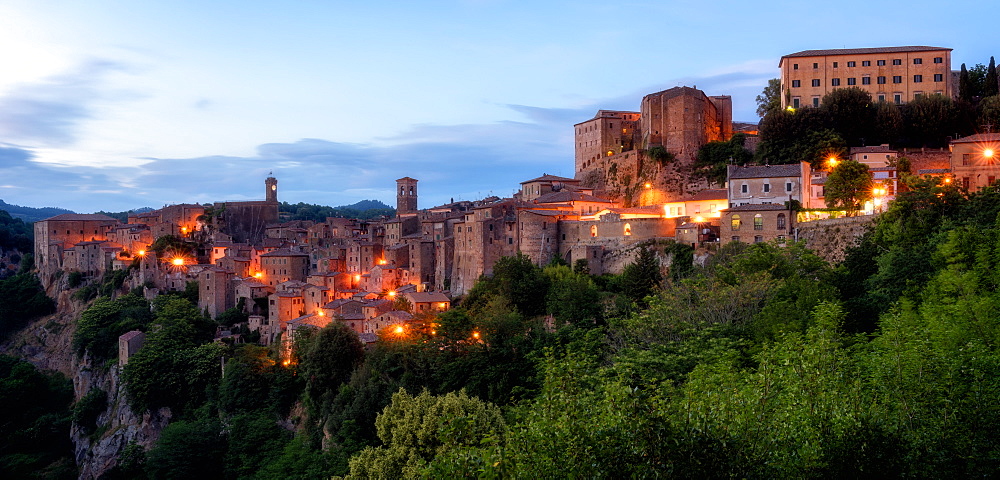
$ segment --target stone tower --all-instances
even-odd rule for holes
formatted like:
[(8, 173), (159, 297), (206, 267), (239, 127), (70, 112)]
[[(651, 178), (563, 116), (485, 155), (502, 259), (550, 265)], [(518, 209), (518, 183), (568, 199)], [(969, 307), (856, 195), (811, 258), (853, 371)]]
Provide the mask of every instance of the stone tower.
[(397, 180), (397, 203), (396, 212), (398, 216), (417, 213), (417, 184), (418, 180), (408, 177), (404, 177)]
[(277, 182), (276, 178), (272, 177), (267, 177), (265, 181), (266, 189), (265, 201), (268, 202), (277, 203)]

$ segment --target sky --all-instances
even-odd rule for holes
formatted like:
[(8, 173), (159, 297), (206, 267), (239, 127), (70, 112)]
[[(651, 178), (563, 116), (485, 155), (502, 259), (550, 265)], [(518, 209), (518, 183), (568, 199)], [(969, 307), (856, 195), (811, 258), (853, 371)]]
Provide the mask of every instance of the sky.
[(0, 4), (0, 200), (30, 207), (61, 207), (84, 213), (197, 202), (264, 199), (264, 180), (272, 171), (279, 183), (279, 200), (338, 206), (374, 198), (395, 207), (395, 178), (416, 177), (421, 209), (457, 200), (511, 195), (523, 181), (545, 174), (573, 177), (573, 125), (592, 118), (598, 109), (637, 110), (642, 96), (680, 85), (697, 87), (709, 95), (732, 95), (735, 121), (757, 122), (755, 98), (777, 72), (781, 55), (812, 49), (923, 45), (953, 48), (952, 68), (988, 62), (996, 47), (996, 21), (976, 29), (976, 19), (1000, 19), (1000, 2), (956, 0), (948, 3), (913, 1), (766, 2), (477, 0), (377, 2), (243, 0), (239, 1), (3, 0)]

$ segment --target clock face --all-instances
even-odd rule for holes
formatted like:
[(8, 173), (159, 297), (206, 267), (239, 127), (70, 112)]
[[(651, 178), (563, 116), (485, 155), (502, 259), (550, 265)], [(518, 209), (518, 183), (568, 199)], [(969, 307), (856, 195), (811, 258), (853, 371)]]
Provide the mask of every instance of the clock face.
[(277, 186), (276, 188), (276, 185), (272, 185), (271, 188), (272, 190), (276, 190)]

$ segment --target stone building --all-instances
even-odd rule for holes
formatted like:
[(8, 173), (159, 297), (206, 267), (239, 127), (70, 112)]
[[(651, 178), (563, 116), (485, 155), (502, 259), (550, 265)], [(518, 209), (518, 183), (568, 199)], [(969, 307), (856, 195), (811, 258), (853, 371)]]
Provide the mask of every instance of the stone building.
[(215, 225), (217, 230), (231, 236), (233, 241), (238, 242), (259, 243), (265, 236), (266, 226), (278, 222), (277, 180), (269, 176), (265, 181), (265, 201), (238, 201), (216, 202), (213, 207)]
[(129, 358), (139, 350), (143, 344), (145, 339), (145, 334), (138, 330), (133, 330), (121, 335), (118, 340), (119, 348), (118, 357), (119, 363), (119, 367), (124, 367), (128, 362)]
[(293, 251), (289, 249), (279, 249), (264, 254), (260, 256), (263, 274), (261, 281), (269, 285), (274, 286), (286, 281), (293, 280), (304, 281), (309, 273), (309, 266), (310, 262), (308, 253)]
[(813, 208), (809, 204), (809, 183), (811, 176), (810, 165), (806, 162), (801, 162), (797, 164), (753, 166), (745, 166), (729, 165), (727, 176), (728, 199), (730, 207), (752, 204), (783, 204), (791, 200), (798, 201), (807, 208)]
[(951, 74), (951, 48), (920, 46), (901, 46), (850, 49), (806, 50), (783, 56), (779, 62), (782, 108), (818, 107), (824, 95), (837, 88), (858, 87), (870, 93), (875, 101), (882, 102), (905, 103), (924, 95), (938, 94), (953, 97), (957, 89)]
[(1000, 133), (974, 134), (951, 141), (951, 173), (957, 182), (968, 191), (974, 192), (993, 184), (1000, 176)]
[(408, 177), (404, 177), (397, 180), (397, 206), (396, 210), (397, 216), (406, 216), (416, 214), (418, 210), (417, 199), (417, 184), (418, 180)]
[(771, 204), (745, 204), (724, 210), (720, 223), (720, 240), (725, 243), (730, 241), (751, 243), (769, 242), (776, 239), (779, 243), (783, 243), (794, 233), (793, 224), (796, 212), (783, 205)]
[(34, 223), (34, 258), (43, 283), (47, 285), (50, 275), (63, 268), (63, 252), (82, 242), (101, 242), (106, 241), (109, 230), (119, 223), (116, 219), (101, 214), (61, 214)]
[(199, 289), (198, 309), (214, 318), (227, 309), (235, 307), (236, 303), (236, 295), (233, 272), (220, 267), (215, 266), (204, 269), (199, 272), (197, 278)]

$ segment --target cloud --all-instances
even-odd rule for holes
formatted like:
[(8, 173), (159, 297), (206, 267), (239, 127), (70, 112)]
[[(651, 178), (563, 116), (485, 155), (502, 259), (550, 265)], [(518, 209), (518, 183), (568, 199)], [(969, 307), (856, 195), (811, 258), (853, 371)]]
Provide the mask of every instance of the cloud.
[(0, 139), (47, 147), (64, 147), (75, 143), (78, 125), (93, 116), (94, 104), (109, 97), (111, 93), (104, 90), (103, 81), (106, 74), (129, 69), (125, 64), (107, 60), (91, 59), (70, 72), (51, 77), (41, 82), (15, 87), (0, 99)]

